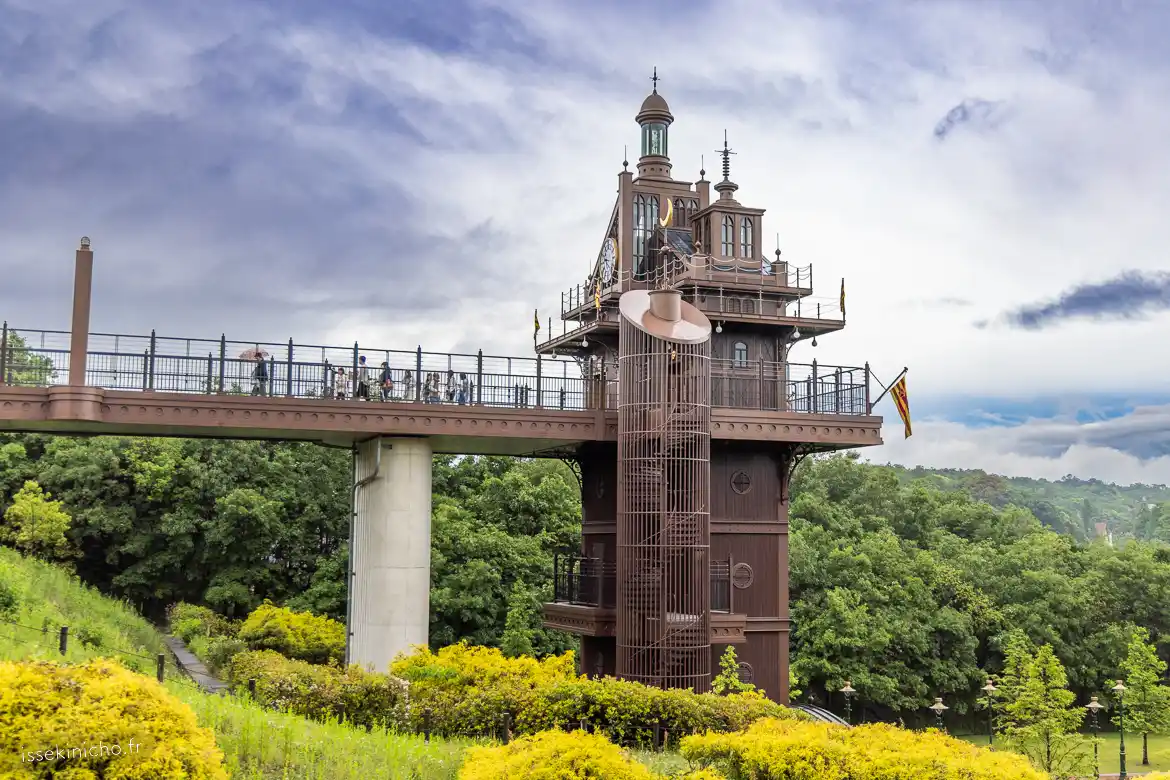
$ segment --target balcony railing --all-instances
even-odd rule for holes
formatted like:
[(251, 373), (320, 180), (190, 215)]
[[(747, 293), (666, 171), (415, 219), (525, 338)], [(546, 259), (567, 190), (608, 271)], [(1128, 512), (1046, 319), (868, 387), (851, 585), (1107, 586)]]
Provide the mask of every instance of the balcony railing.
[[(355, 344), (351, 347), (264, 343), (91, 333), (85, 385), (115, 390), (264, 396), (355, 401), (432, 403), (563, 410), (617, 409), (617, 377), (603, 373), (584, 379), (577, 362), (540, 356), (533, 358), (380, 349)], [(716, 407), (818, 414), (866, 415), (869, 409), (868, 368), (754, 361), (714, 360), (711, 367), (711, 405)], [(69, 333), (10, 329), (0, 329), (0, 381), (7, 385), (40, 386), (68, 384)], [(261, 351), (262, 361), (245, 357), (247, 350)]]
[[(610, 561), (572, 556), (554, 556), (554, 602), (612, 609), (616, 603), (616, 564)], [(732, 580), (730, 559), (710, 562), (710, 612), (732, 613)]]
[[(716, 284), (723, 283), (740, 286), (747, 285), (757, 288), (757, 294), (762, 295), (765, 290), (801, 289), (812, 290), (812, 266), (796, 267), (785, 262), (751, 261), (740, 258), (727, 258), (695, 255), (685, 260), (674, 256), (640, 273), (623, 268), (612, 274), (609, 280), (602, 280), (600, 291), (601, 297), (616, 289), (623, 282), (637, 286), (657, 287), (679, 285), (689, 281), (701, 281)], [(595, 304), (597, 289), (594, 278), (590, 277), (583, 283), (571, 288), (561, 294), (561, 317), (570, 316)]]
[(616, 564), (611, 561), (589, 558), (554, 556), (554, 602), (608, 608), (613, 608), (616, 603)]

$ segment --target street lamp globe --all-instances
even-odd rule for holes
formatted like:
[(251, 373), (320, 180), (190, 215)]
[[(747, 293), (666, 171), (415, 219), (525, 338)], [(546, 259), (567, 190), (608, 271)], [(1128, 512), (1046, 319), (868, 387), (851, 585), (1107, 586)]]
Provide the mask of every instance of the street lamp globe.
[(943, 727), (943, 713), (949, 709), (942, 701), (942, 697), (936, 697), (933, 704), (928, 708), (935, 713), (937, 727), (941, 730)]
[(844, 686), (838, 691), (845, 696), (846, 712), (846, 719), (848, 724), (851, 725), (851, 702), (852, 698), (857, 692), (851, 685), (851, 681), (846, 681)]

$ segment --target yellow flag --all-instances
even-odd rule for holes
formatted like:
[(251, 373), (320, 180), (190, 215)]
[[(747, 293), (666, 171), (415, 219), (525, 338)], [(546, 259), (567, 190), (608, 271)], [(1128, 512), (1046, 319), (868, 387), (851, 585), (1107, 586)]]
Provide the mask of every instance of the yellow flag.
[(843, 318), (845, 315), (845, 283), (843, 277), (841, 281), (840, 296), (840, 308)]
[(534, 309), (534, 340), (537, 338), (540, 330), (540, 323), (538, 314), (538, 310)]
[(599, 313), (601, 310), (600, 283), (601, 282), (596, 282), (594, 292), (594, 301), (596, 309)]
[(904, 438), (909, 438), (912, 434), (905, 375), (891, 387), (890, 394), (893, 399), (899, 414), (904, 424)]

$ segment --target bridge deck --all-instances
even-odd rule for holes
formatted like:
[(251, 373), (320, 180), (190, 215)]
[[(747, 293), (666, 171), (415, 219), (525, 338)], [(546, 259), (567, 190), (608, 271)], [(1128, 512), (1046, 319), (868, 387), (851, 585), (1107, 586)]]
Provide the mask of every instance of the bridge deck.
[[(68, 385), (68, 332), (3, 330), (0, 339), (0, 430), (61, 433), (306, 440), (344, 445), (376, 435), (430, 436), (436, 453), (537, 455), (588, 441), (617, 440), (616, 382), (606, 378), (585, 379), (570, 361), (365, 349), (252, 343), (91, 334), (84, 386)], [(830, 450), (880, 444), (881, 418), (868, 414), (868, 382), (861, 369), (744, 362), (713, 367), (712, 436), (718, 439), (815, 443)], [(266, 350), (264, 383), (255, 380), (256, 361), (238, 357), (248, 348)], [(349, 376), (364, 353), (372, 379), (363, 392)], [(377, 378), (385, 361), (395, 385), (384, 401)], [(427, 403), (427, 374), (438, 375), (438, 394)], [(448, 378), (455, 379), (455, 393), (448, 393)], [(337, 368), (347, 369), (339, 382)]]

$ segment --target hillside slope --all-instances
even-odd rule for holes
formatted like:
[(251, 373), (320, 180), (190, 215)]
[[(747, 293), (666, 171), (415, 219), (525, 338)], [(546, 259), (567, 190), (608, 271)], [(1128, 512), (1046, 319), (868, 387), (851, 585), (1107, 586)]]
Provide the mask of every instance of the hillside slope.
[(1170, 503), (1170, 486), (1137, 484), (1123, 486), (1094, 479), (1082, 480), (1068, 475), (1057, 481), (1025, 477), (1007, 477), (978, 470), (948, 469), (892, 466), (902, 483), (922, 483), (941, 490), (967, 492), (974, 498), (1000, 508), (1012, 504), (1029, 509), (1047, 527), (1058, 532), (1070, 534), (1079, 540), (1086, 540), (1096, 535), (1096, 523), (1104, 523), (1115, 538), (1130, 536), (1137, 538), (1170, 541), (1170, 513), (1164, 505)]

